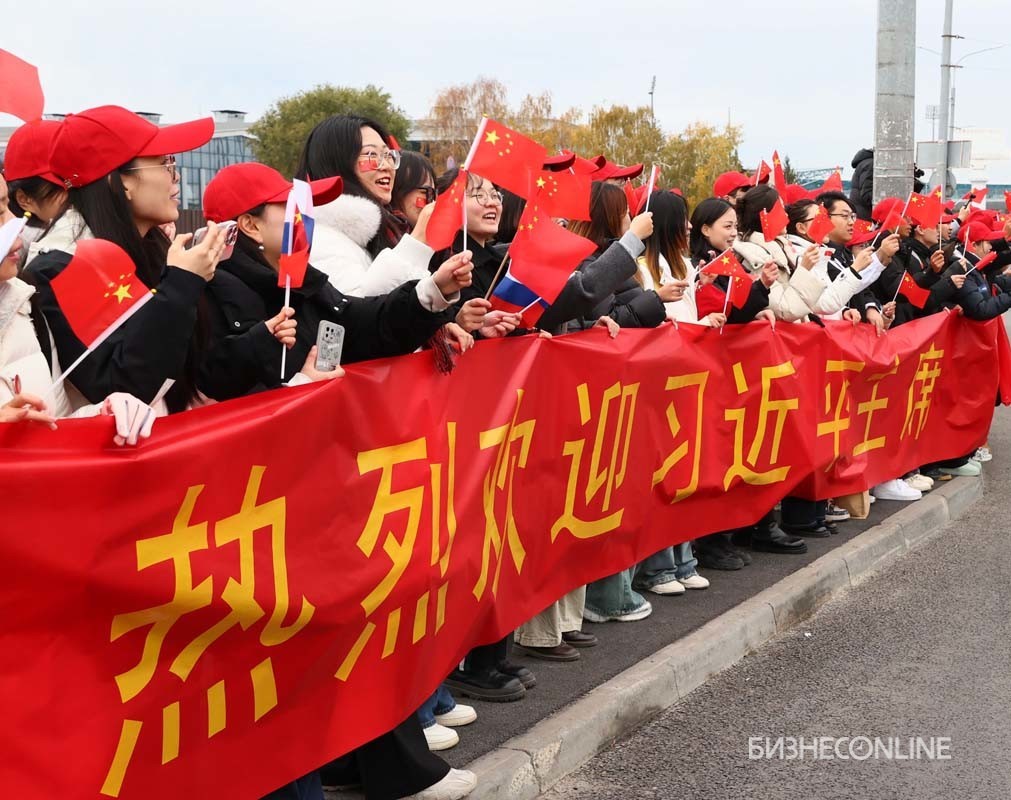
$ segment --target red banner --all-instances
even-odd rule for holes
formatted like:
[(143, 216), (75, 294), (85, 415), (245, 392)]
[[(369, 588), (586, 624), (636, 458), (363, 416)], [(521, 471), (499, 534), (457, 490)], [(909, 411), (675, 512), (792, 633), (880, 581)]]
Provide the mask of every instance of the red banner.
[(576, 586), (615, 572), (672, 543), (755, 521), (788, 492), (827, 498), (893, 478), (920, 464), (972, 452), (987, 436), (998, 385), (997, 321), (981, 324), (940, 313), (876, 337), (871, 326), (754, 324), (719, 332), (698, 326), (624, 331), (612, 342), (602, 329), (549, 341), (531, 337), (481, 343), (450, 376), (438, 375), (429, 353), (351, 366), (341, 381), (249, 397), (160, 420), (151, 440), (132, 450), (112, 446), (110, 419), (62, 421), (57, 432), (22, 425), (0, 427), (0, 484), (3, 494), (0, 679), (0, 792), (4, 797), (255, 798), (387, 730), (414, 711), (471, 646), (498, 639)]

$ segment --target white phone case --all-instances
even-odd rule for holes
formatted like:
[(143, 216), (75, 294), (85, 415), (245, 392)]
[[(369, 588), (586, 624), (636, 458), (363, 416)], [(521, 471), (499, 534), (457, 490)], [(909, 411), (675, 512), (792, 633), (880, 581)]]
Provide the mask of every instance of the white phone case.
[(334, 370), (340, 365), (345, 334), (345, 328), (338, 324), (324, 320), (319, 326), (317, 336), (317, 353), (315, 366), (317, 370), (326, 372)]

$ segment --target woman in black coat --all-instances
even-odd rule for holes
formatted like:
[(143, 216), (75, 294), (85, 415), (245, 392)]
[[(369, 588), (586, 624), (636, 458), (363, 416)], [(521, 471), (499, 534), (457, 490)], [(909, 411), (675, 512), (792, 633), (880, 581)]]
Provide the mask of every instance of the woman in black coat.
[[(212, 326), (211, 341), (199, 373), (201, 391), (219, 400), (281, 385), (280, 360), (282, 345), (289, 349), (284, 379), (301, 382), (337, 377), (342, 371), (320, 372), (314, 366), (317, 329), (325, 319), (346, 327), (343, 363), (409, 353), (421, 346), (447, 321), (447, 311), (470, 280), (471, 265), (468, 256), (453, 256), (432, 277), (406, 283), (384, 297), (348, 298), (332, 287), (325, 275), (309, 265), (302, 286), (291, 291), (291, 306), (284, 308), (284, 290), (278, 282), (286, 199), (291, 186), (279, 173), (263, 165), (250, 163), (226, 167), (207, 185), (203, 210), (210, 221), (236, 220), (238, 235), (233, 255), (220, 263), (216, 278), (208, 285)], [(430, 752), (416, 714), (411, 714), (401, 725), (321, 769), (324, 783), (363, 783), (368, 800), (389, 800), (434, 790), (442, 797), (463, 798), (477, 783), (472, 773), (454, 769)], [(300, 800), (322, 798), (320, 775), (314, 772), (270, 794), (269, 800)], [(325, 203), (339, 195), (339, 178), (310, 183), (314, 196)]]

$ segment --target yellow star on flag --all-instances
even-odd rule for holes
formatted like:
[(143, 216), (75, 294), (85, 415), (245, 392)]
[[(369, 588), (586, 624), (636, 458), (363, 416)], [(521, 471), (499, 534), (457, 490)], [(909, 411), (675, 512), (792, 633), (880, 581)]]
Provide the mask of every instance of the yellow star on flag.
[(538, 178), (537, 181), (537, 187), (540, 188), (544, 188), (546, 185), (546, 181), (542, 178)]
[(486, 134), (486, 143), (496, 145), (500, 137), (498, 135), (495, 131), (491, 131)]
[(112, 293), (118, 300), (120, 304), (126, 299), (133, 299), (130, 293), (130, 285), (119, 285), (119, 287)]
[(722, 263), (727, 264), (731, 263), (729, 257), (725, 256), (722, 259)]

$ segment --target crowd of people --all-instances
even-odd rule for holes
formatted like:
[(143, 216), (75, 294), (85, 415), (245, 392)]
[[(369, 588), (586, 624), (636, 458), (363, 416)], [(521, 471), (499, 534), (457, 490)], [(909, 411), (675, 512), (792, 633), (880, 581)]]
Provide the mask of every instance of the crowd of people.
[[(105, 105), (54, 121), (29, 122), (11, 136), (0, 181), (0, 222), (27, 215), (30, 222), (0, 262), (0, 422), (55, 426), (63, 416), (113, 415), (118, 444), (129, 446), (150, 435), (157, 417), (278, 387), (340, 378), (342, 369), (318, 369), (316, 343), (320, 324), (335, 322), (346, 328), (343, 363), (406, 354), (427, 346), (460, 356), (490, 337), (561, 335), (600, 325), (616, 338), (623, 327), (652, 328), (671, 320), (716, 328), (740, 324), (823, 324), (826, 319), (872, 326), (878, 334), (922, 316), (956, 308), (972, 319), (992, 319), (1011, 308), (1011, 224), (969, 202), (948, 205), (939, 229), (910, 224), (905, 198), (887, 198), (870, 207), (835, 190), (812, 194), (798, 186), (775, 187), (759, 176), (730, 171), (718, 177), (711, 196), (690, 209), (677, 189), (643, 190), (643, 168), (565, 152), (549, 158), (544, 169), (585, 173), (591, 180), (589, 220), (555, 220), (596, 247), (531, 330), (517, 316), (493, 309), (486, 296), (500, 278), (503, 256), (516, 230), (524, 201), (473, 172), (466, 177), (466, 226), (451, 247), (435, 252), (425, 238), (436, 198), (454, 183), (455, 169), (440, 175), (422, 154), (402, 150), (379, 122), (344, 114), (320, 121), (306, 140), (295, 177), (309, 181), (316, 208), (310, 267), (288, 304), (277, 280), (283, 253), (285, 206), (292, 181), (266, 165), (250, 163), (226, 167), (209, 183), (202, 202), (208, 230), (199, 242), (168, 234), (178, 215), (179, 173), (174, 156), (207, 143), (214, 129), (207, 119), (161, 128), (122, 108)], [(874, 499), (916, 501), (936, 483), (958, 475), (977, 475), (990, 454), (984, 448), (950, 461), (929, 465), (881, 484), (859, 499), (786, 497), (777, 509), (757, 509), (753, 526), (706, 535), (656, 553), (628, 570), (574, 590), (497, 643), (475, 647), (422, 707), (389, 733), (268, 795), (272, 798), (321, 798), (323, 785), (361, 785), (370, 800), (411, 796), (432, 800), (464, 797), (477, 783), (473, 773), (452, 768), (435, 753), (457, 744), (460, 728), (476, 722), (477, 710), (455, 698), (517, 702), (536, 685), (535, 661), (576, 662), (598, 639), (583, 623), (643, 621), (653, 610), (649, 599), (705, 590), (720, 572), (741, 570), (756, 550), (788, 556), (807, 552), (807, 540), (837, 534), (837, 526)], [(53, 286), (83, 240), (110, 240), (125, 251), (154, 298), (90, 352), (65, 382), (54, 378), (86, 352)], [(730, 279), (702, 269), (731, 249), (754, 279), (742, 308), (727, 303)], [(766, 240), (761, 219), (783, 202), (789, 220), (783, 233)], [(897, 290), (905, 274), (930, 295), (921, 309)], [(809, 235), (816, 218), (827, 213), (833, 227), (824, 238)]]

